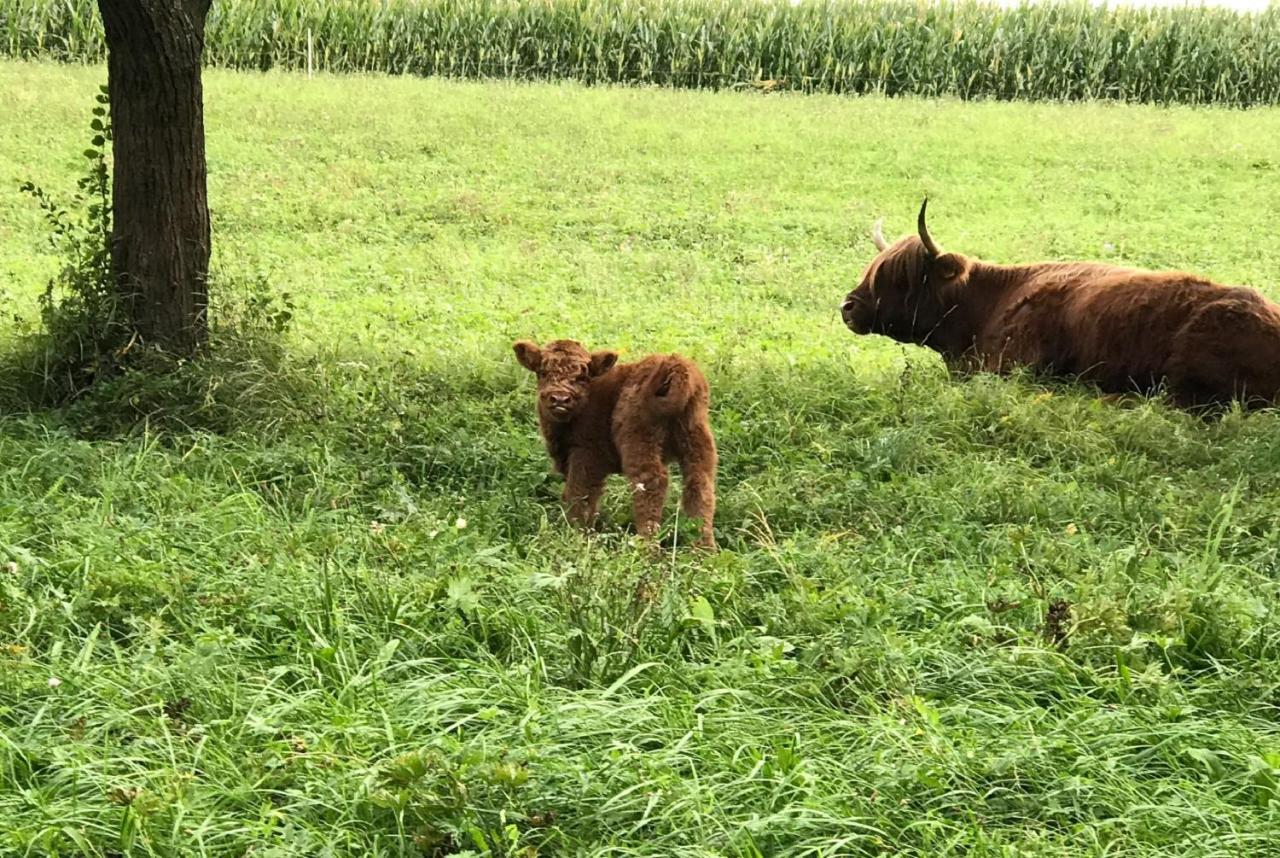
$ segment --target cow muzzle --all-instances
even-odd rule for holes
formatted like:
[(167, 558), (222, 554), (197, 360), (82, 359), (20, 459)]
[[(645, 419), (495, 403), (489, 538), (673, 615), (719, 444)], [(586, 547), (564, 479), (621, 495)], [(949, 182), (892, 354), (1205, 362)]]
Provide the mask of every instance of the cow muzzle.
[(575, 415), (579, 405), (578, 398), (571, 394), (560, 392), (547, 392), (542, 397), (542, 403), (548, 415), (556, 422), (565, 422), (571, 419)]
[(850, 293), (841, 305), (841, 316), (846, 326), (856, 334), (866, 334), (871, 331), (872, 312), (868, 303), (861, 299), (854, 293)]

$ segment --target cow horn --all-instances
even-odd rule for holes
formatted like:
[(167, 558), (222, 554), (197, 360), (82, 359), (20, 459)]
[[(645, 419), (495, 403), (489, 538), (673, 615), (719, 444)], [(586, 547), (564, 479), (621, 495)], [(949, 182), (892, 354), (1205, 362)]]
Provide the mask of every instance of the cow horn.
[(878, 251), (883, 251), (888, 247), (888, 243), (884, 237), (882, 229), (884, 218), (882, 217), (875, 221), (871, 230), (871, 237), (875, 246)]
[(923, 202), (918, 217), (918, 233), (921, 240), (927, 253), (930, 258), (935, 258), (942, 253), (929, 234), (926, 224), (926, 212), (928, 199), (926, 197)]

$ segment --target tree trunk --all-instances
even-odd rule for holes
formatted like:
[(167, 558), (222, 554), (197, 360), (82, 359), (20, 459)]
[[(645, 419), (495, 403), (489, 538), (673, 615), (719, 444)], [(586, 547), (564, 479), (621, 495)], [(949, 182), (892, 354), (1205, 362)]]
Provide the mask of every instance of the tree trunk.
[(207, 279), (210, 245), (201, 73), (205, 21), (211, 0), (98, 0), (108, 47), (108, 79), (114, 151), (112, 268), (128, 317), (142, 341), (185, 356), (193, 353), (206, 341)]

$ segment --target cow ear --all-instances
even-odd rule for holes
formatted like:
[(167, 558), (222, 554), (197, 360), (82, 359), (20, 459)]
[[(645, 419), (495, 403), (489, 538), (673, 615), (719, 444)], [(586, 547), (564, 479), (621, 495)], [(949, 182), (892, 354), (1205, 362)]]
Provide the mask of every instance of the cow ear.
[(962, 278), (966, 271), (967, 266), (963, 258), (951, 253), (943, 253), (935, 259), (932, 266), (932, 276), (939, 282), (954, 282)]
[(527, 341), (517, 341), (513, 347), (518, 362), (528, 370), (536, 373), (541, 365), (541, 349), (534, 343)]
[(590, 366), (590, 375), (593, 377), (601, 375), (606, 372), (614, 366), (618, 359), (618, 354), (614, 351), (605, 350), (596, 352), (591, 355)]

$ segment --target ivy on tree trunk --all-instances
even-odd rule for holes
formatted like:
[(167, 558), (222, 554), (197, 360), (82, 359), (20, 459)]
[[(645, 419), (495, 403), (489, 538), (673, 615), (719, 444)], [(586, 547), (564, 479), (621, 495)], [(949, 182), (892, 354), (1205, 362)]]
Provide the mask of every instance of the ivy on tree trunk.
[(206, 165), (201, 74), (205, 21), (212, 0), (98, 0), (108, 47), (108, 76), (114, 152), (112, 271), (130, 321), (142, 341), (179, 354), (193, 354), (207, 338), (207, 278), (211, 244), (206, 182)]

